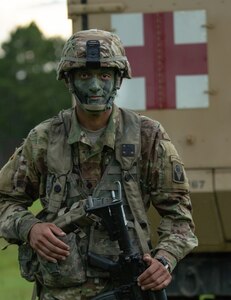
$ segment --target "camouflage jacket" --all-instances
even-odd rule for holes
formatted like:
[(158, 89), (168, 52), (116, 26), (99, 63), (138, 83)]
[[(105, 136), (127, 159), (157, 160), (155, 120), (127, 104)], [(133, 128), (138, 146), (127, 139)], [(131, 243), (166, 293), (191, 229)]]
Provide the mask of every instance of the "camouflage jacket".
[[(140, 186), (146, 211), (151, 202), (162, 218), (158, 228), (159, 240), (155, 248), (157, 254), (164, 255), (168, 260), (173, 270), (177, 263), (197, 245), (197, 239), (194, 233), (194, 224), (192, 218), (192, 208), (189, 193), (188, 181), (180, 158), (163, 127), (157, 122), (141, 115), (141, 147)], [(11, 242), (27, 241), (29, 231), (33, 225), (39, 221), (27, 208), (39, 198), (45, 208), (49, 205), (46, 195), (49, 188), (49, 183), (47, 162), (48, 154), (49, 134), (52, 118), (32, 129), (22, 146), (17, 149), (14, 154), (0, 172), (0, 236)], [(81, 171), (83, 190), (90, 194), (100, 180), (107, 161), (106, 152), (115, 151), (115, 141), (121, 115), (120, 109), (114, 105), (113, 111), (105, 130), (96, 143), (92, 144), (86, 133), (79, 125), (74, 110), (72, 112), (67, 142), (72, 146), (74, 159), (78, 160), (78, 166)], [(74, 199), (78, 202), (78, 195)], [(67, 203), (68, 207), (73, 203)]]

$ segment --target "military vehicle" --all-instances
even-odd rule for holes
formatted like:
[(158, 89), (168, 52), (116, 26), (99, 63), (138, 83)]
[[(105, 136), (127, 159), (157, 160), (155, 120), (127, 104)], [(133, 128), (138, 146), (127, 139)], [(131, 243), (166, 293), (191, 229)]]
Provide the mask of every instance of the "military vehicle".
[[(96, 28), (116, 32), (122, 38), (133, 72), (133, 79), (125, 81), (117, 99), (117, 104), (137, 111), (161, 122), (169, 134), (184, 162), (190, 182), (196, 229), (196, 233), (199, 239), (199, 246), (195, 251), (180, 262), (173, 275), (173, 282), (167, 290), (169, 299), (231, 299), (231, 220), (230, 216), (231, 200), (231, 136), (229, 131), (231, 127), (230, 73), (231, 65), (230, 57), (231, 49), (231, 40), (229, 36), (231, 23), (231, 0), (225, 0), (75, 0), (67, 0), (68, 16), (72, 21), (74, 32), (83, 29)], [(158, 225), (158, 216), (150, 218), (153, 229)], [(154, 234), (153, 243), (158, 238)]]

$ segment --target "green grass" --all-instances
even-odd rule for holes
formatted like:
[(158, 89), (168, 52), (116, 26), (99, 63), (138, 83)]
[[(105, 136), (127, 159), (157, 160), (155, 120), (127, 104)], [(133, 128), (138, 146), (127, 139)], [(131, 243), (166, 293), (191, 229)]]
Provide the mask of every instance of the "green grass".
[[(17, 245), (10, 245), (7, 249), (0, 252), (0, 274), (1, 272), (0, 279), (0, 299), (3, 300), (30, 300), (33, 288), (33, 283), (27, 282), (25, 279), (21, 278), (18, 264), (17, 253)], [(0, 247), (2, 247), (8, 243), (3, 240), (4, 239), (0, 239)]]
[[(0, 300), (30, 300), (32, 295), (33, 287), (33, 283), (31, 283), (22, 278), (21, 277), (18, 262), (18, 245), (10, 245), (6, 250), (0, 250), (0, 296)], [(34, 214), (40, 210), (40, 205), (37, 200), (31, 209)], [(8, 243), (4, 239), (0, 239), (0, 249), (2, 249)]]

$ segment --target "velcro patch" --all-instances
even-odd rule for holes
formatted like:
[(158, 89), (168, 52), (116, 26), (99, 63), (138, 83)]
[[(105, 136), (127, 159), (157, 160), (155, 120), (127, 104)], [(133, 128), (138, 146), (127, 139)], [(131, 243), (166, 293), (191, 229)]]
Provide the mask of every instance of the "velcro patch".
[(173, 161), (173, 181), (177, 183), (184, 183), (185, 179), (183, 167), (179, 162), (175, 161)]
[(135, 155), (135, 145), (133, 144), (122, 144), (122, 150), (121, 148), (122, 156), (125, 157), (134, 157)]

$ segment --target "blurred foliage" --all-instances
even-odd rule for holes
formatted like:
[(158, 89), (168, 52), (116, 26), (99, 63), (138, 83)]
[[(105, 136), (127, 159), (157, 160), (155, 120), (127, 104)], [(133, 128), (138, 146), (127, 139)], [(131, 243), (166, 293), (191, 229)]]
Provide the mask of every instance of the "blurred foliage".
[[(0, 281), (0, 299), (9, 300), (14, 300), (12, 299), (20, 300), (24, 300), (31, 299), (32, 292), (33, 288), (33, 283), (27, 281), (20, 276), (20, 272), (18, 260), (18, 246), (10, 244), (4, 251), (0, 251), (0, 268), (1, 272)], [(29, 209), (32, 213), (37, 214), (42, 208), (41, 204), (37, 199)], [(0, 249), (3, 249), (8, 244), (5, 240), (0, 238)], [(12, 289), (12, 282), (14, 287)]]
[(32, 23), (25, 27), (18, 27), (15, 31), (11, 33), (9, 41), (2, 43), (3, 55), (0, 59), (0, 93), (1, 97), (0, 104), (0, 141), (1, 145), (0, 154), (0, 163), (3, 159), (5, 151), (9, 152), (13, 150), (18, 142), (28, 134), (29, 130), (42, 121), (58, 113), (59, 110), (64, 109), (71, 106), (71, 97), (64, 83), (56, 80), (56, 69), (61, 53), (65, 41), (58, 37), (46, 38), (44, 36), (35, 23)]
[[(18, 257), (17, 259), (18, 254), (17, 245), (11, 245), (5, 250), (0, 252), (0, 268), (1, 272), (0, 281), (0, 300), (27, 300), (31, 299), (32, 292), (33, 288), (33, 283), (27, 281), (20, 276), (19, 264), (18, 263)], [(7, 243), (2, 239), (0, 239), (0, 248), (3, 248)]]

